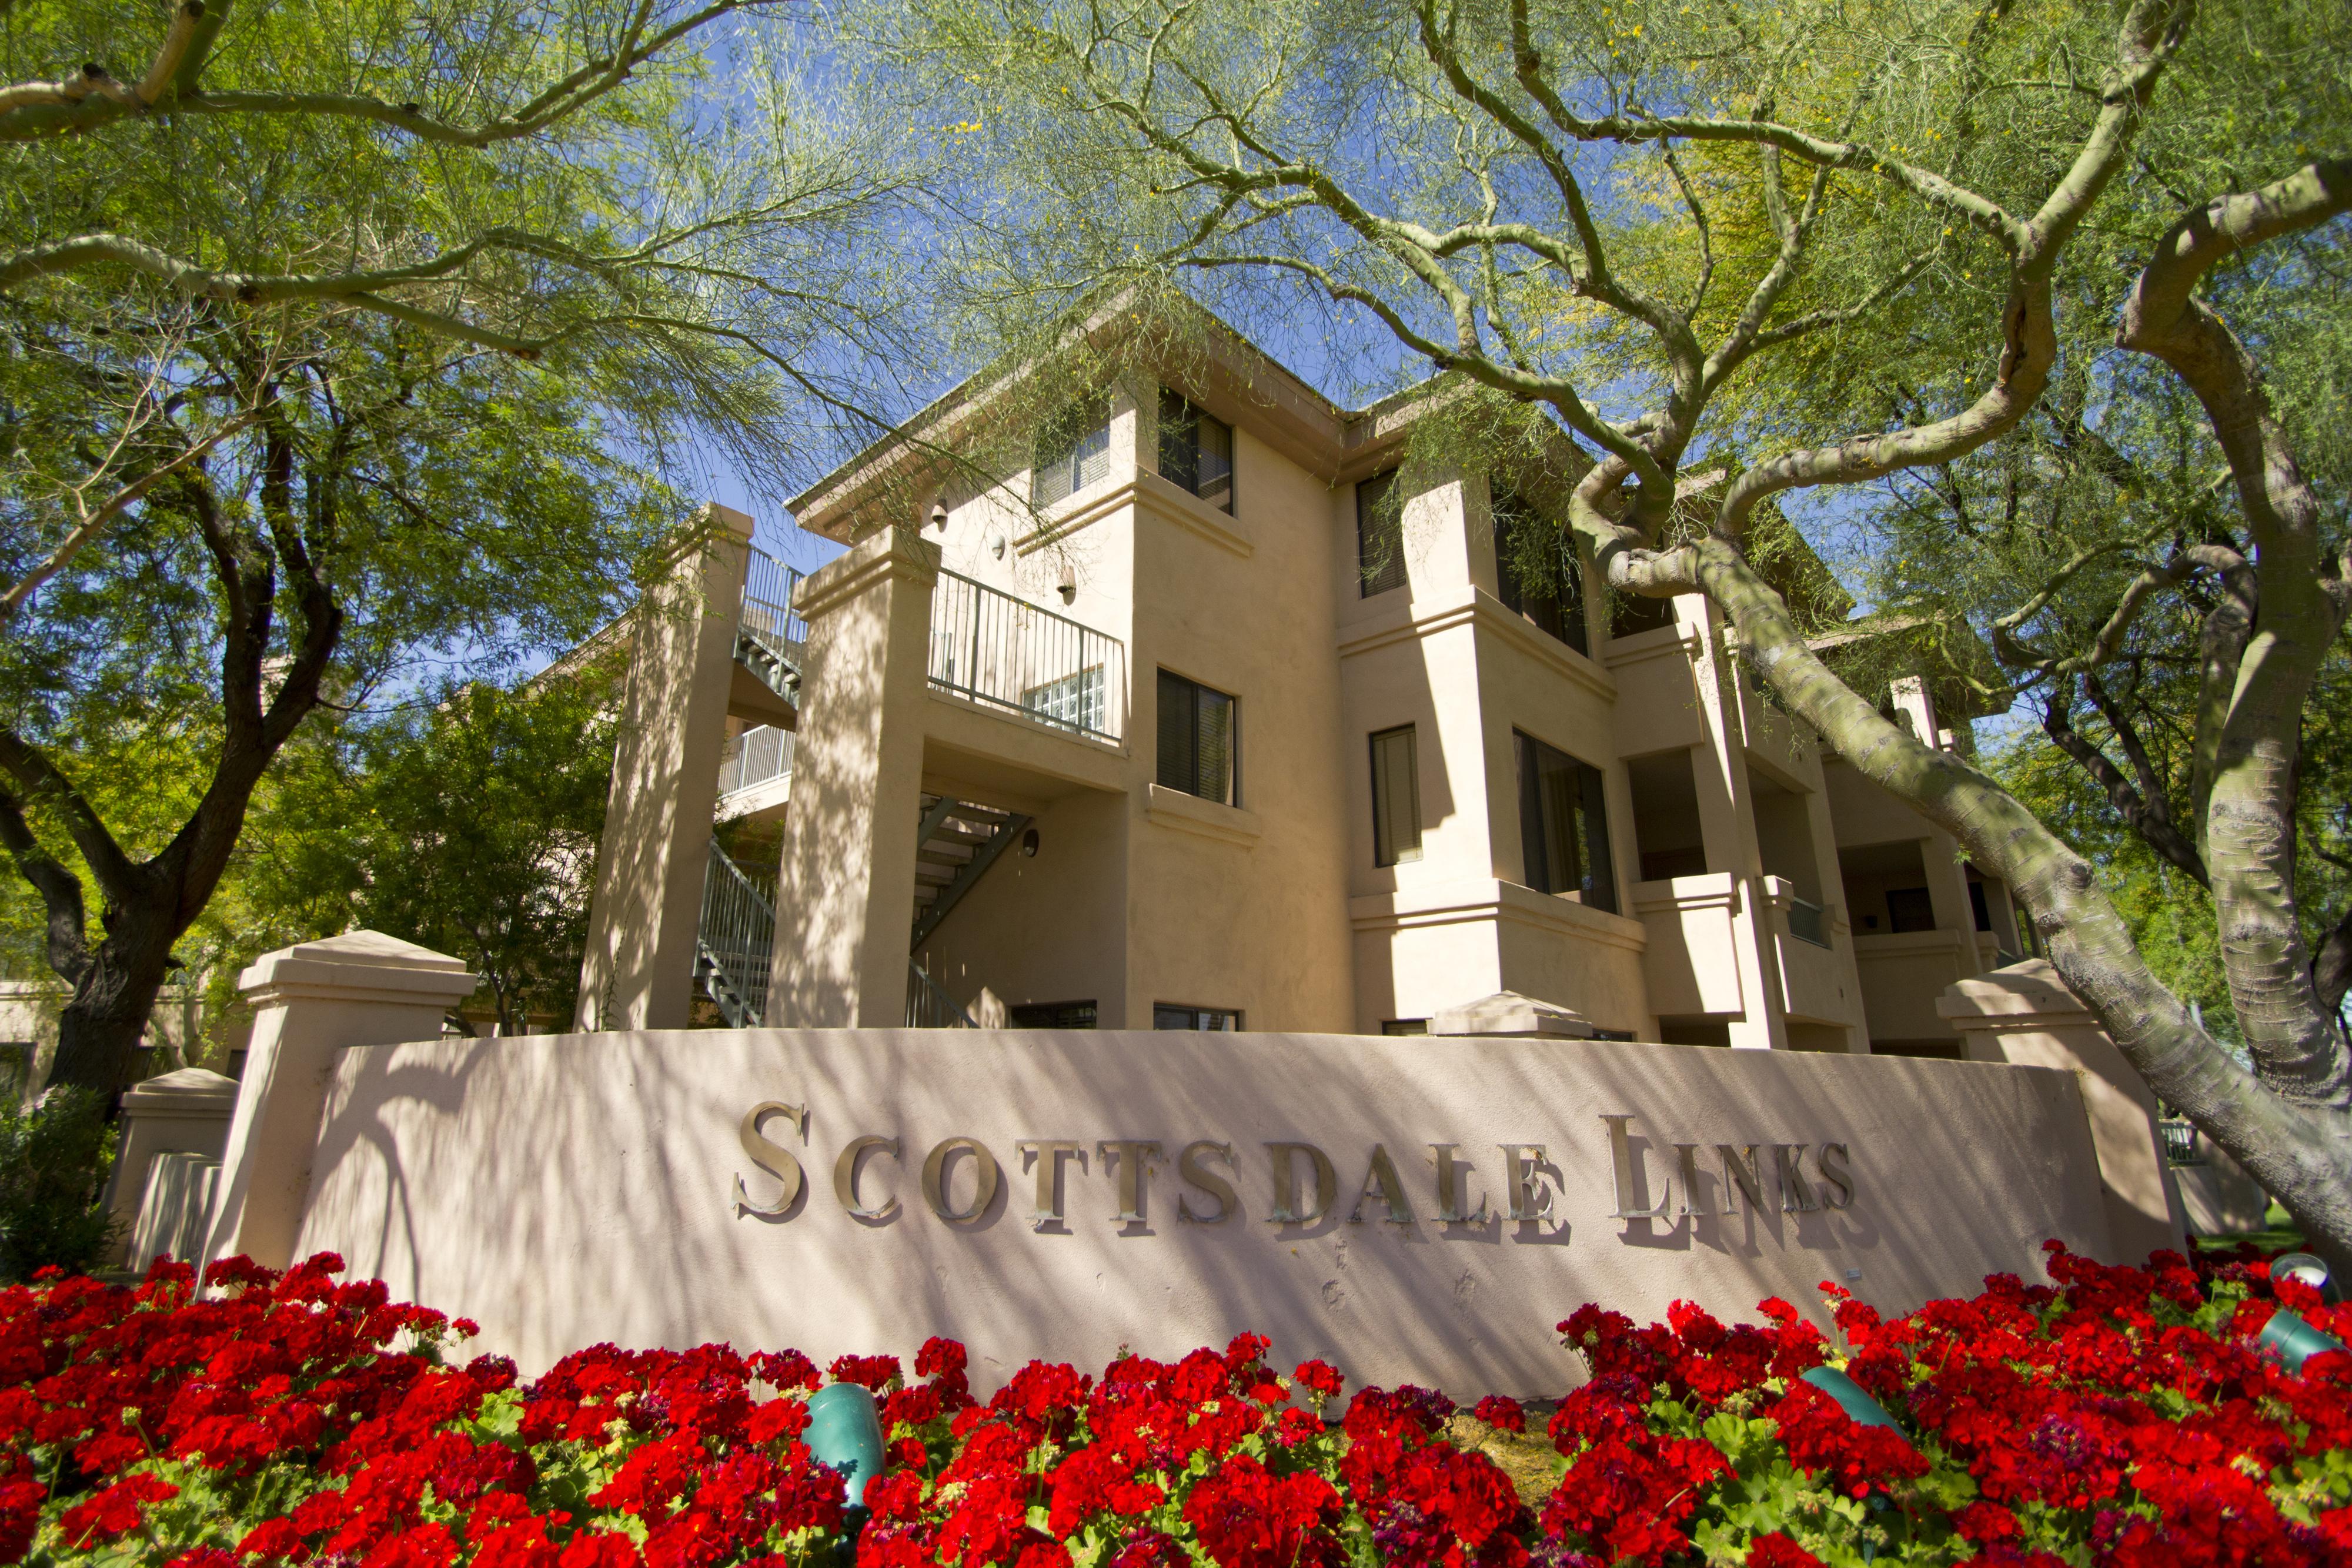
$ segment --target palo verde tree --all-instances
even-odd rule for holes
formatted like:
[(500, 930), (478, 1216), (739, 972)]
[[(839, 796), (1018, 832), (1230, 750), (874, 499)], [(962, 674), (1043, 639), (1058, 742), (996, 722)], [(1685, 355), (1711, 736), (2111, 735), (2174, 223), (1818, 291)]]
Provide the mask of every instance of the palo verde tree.
[[(473, 7), (419, 0), (325, 0), (325, 4), (112, 1), (9, 6), (1, 33), (0, 141), (0, 840), (45, 906), (47, 963), (71, 986), (54, 1076), (105, 1092), (121, 1081), (179, 940), (220, 883), (258, 779), (312, 712), (367, 703), (438, 666), (496, 671), (583, 636), (614, 612), (674, 506), (659, 481), (683, 451), (726, 458), (755, 489), (782, 490), (812, 431), (849, 407), (835, 387), (875, 385), (866, 351), (889, 347), (889, 324), (858, 302), (897, 298), (875, 230), (887, 220), (899, 151), (814, 110), (793, 85), (809, 24), (776, 0), (562, 0)], [(170, 759), (144, 779), (107, 770)]]
[[(1110, 287), (1186, 280), (1226, 301), (1307, 297), (1352, 314), (1481, 396), (1542, 413), (1594, 456), (1565, 507), (1580, 549), (1616, 592), (1706, 595), (1776, 698), (1866, 776), (1942, 826), (2020, 894), (2060, 970), (2158, 1092), (2242, 1162), (2342, 1266), (2352, 1267), (2352, 1055), (2315, 986), (2294, 883), (2300, 717), (2351, 600), (2342, 526), (2303, 475), (2261, 373), (2261, 333), (2235, 331), (2208, 279), (2299, 235), (2336, 255), (2352, 178), (2342, 152), (2342, 7), (2146, 0), (2088, 6), (1987, 0), (1176, 0), (1117, 7), (957, 1), (870, 23), (915, 79), (962, 87), (961, 103), (933, 115), (987, 144), (1000, 264), (966, 269), (982, 308), (1017, 329)], [(2247, 1066), (2155, 977), (2092, 864), (1970, 760), (1917, 740), (1827, 666), (1752, 559), (1750, 525), (1765, 501), (1962, 460), (2020, 430), (2066, 368), (2062, 343), (2109, 339), (2194, 402), (2234, 513), (2235, 554), (2195, 570), (2242, 573), (2258, 607), (2242, 639), (2218, 627), (2201, 699), (2214, 705), (2199, 831)], [(2148, 382), (2085, 370), (2094, 399), (2128, 402)], [(1905, 402), (1888, 407), (1874, 379), (1893, 369)]]

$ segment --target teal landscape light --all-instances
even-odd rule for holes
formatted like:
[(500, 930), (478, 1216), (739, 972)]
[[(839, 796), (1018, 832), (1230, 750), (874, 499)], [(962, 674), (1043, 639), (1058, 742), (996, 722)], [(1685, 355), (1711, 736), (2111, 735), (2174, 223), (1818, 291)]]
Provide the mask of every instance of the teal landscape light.
[(2271, 1260), (2270, 1276), (2273, 1281), (2290, 1279), (2317, 1291), (2329, 1301), (2341, 1301), (2343, 1292), (2333, 1282), (2331, 1270), (2322, 1259), (2306, 1252), (2292, 1252), (2279, 1255)]
[(863, 1517), (863, 1497), (868, 1483), (882, 1473), (885, 1446), (875, 1397), (869, 1390), (855, 1384), (836, 1382), (821, 1388), (808, 1399), (810, 1423), (803, 1437), (815, 1460), (844, 1476), (846, 1505)]
[(1851, 1419), (1861, 1425), (1885, 1427), (1909, 1440), (1892, 1416), (1844, 1372), (1826, 1366), (1819, 1366), (1802, 1373), (1801, 1379), (1833, 1399)]
[(2340, 1352), (2346, 1348), (2342, 1342), (2311, 1325), (2297, 1313), (2283, 1308), (2275, 1312), (2255, 1340), (2257, 1352), (2276, 1357), (2288, 1372), (2300, 1372), (2305, 1363), (2313, 1355), (2329, 1352)]

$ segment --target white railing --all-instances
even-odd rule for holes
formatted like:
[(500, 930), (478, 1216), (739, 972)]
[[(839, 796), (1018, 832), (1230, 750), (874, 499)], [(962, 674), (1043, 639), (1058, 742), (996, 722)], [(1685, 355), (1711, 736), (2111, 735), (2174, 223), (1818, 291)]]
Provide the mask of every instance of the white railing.
[(956, 573), (942, 570), (934, 591), (928, 675), (931, 685), (989, 706), (1010, 711), (1078, 735), (1116, 742), (1123, 732), (1126, 690), (1123, 644), (1104, 633)]
[(750, 546), (740, 618), (740, 626), (772, 645), (782, 643), (796, 650), (806, 642), (806, 624), (792, 607), (792, 594), (803, 574), (754, 546)]
[(727, 741), (723, 749), (718, 789), (720, 799), (792, 772), (796, 737), (794, 732), (761, 725)]

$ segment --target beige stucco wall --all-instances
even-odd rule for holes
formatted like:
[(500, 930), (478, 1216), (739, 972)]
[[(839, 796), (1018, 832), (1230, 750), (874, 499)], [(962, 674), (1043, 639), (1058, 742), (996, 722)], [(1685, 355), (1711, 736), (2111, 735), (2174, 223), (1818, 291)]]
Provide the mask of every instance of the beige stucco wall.
[[(1743, 1318), (1769, 1293), (1808, 1305), (1825, 1277), (1889, 1312), (1975, 1288), (1995, 1270), (2039, 1278), (2042, 1238), (2108, 1250), (2083, 1111), (2071, 1074), (1998, 1066), (1638, 1045), (1315, 1035), (762, 1030), (461, 1040), (341, 1051), (334, 1062), (295, 1251), (339, 1250), (354, 1274), (484, 1324), (484, 1343), (537, 1369), (582, 1344), (796, 1346), (821, 1361), (847, 1351), (908, 1354), (933, 1332), (965, 1338), (984, 1386), (1034, 1354), (1098, 1366), (1122, 1346), (1163, 1356), (1249, 1328), (1273, 1334), (1281, 1356), (1323, 1355), (1358, 1380), (1433, 1384), (1458, 1395), (1556, 1392), (1579, 1375), (1550, 1325), (1588, 1298), (1650, 1320), (1684, 1297)], [(1507, 1206), (1503, 1145), (1542, 1145), (1531, 1222), (1437, 1223), (1433, 1143), (1457, 1145), (1470, 1197)], [(927, 1152), (954, 1136), (977, 1140), (1003, 1171), (994, 1201), (968, 1225), (949, 1224), (928, 1207), (918, 1177)], [(748, 1161), (738, 1134), (746, 1113), (767, 1100), (806, 1108), (805, 1139), (780, 1114), (764, 1124), (804, 1172), (803, 1197), (778, 1219), (742, 1213), (730, 1198), (739, 1175), (751, 1205), (772, 1203), (778, 1185)], [(1336, 1166), (1336, 1212), (1310, 1225), (1272, 1224), (1271, 1142), (1312, 1142)], [(1206, 1215), (1215, 1205), (1177, 1176), (1174, 1155), (1196, 1139), (1231, 1145), (1243, 1214), (1221, 1224), (1182, 1221), (1180, 1197)], [(1782, 1212), (1769, 1145), (1802, 1145), (1799, 1174), (1823, 1196), (1820, 1146), (1843, 1145), (1853, 1192), (1848, 1207)], [(1022, 1139), (1072, 1139), (1087, 1159), (1064, 1163), (1062, 1219), (1033, 1229), (1035, 1181), (1015, 1146)], [(1123, 1225), (1099, 1140), (1160, 1142), (1139, 1223)], [(901, 1155), (867, 1157), (860, 1197), (898, 1201), (887, 1221), (853, 1218), (835, 1190), (835, 1164), (850, 1139), (898, 1137)], [(1717, 1144), (1761, 1145), (1768, 1212), (1724, 1214)], [(1681, 1197), (1671, 1145), (1699, 1145), (1703, 1218), (1614, 1220), (1614, 1210)], [(1412, 1218), (1396, 1225), (1377, 1196), (1349, 1222), (1377, 1144), (1391, 1155)], [(1629, 1113), (1638, 1176), (1620, 1199), (1604, 1114)], [(941, 1195), (950, 1209), (969, 1204), (972, 1162), (959, 1157)]]

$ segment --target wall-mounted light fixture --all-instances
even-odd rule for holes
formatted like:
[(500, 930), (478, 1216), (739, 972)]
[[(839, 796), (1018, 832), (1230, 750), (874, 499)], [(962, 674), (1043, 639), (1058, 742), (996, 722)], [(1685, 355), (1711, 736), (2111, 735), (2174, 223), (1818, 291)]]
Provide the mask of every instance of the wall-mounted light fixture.
[(934, 528), (944, 533), (949, 520), (949, 513), (942, 497), (935, 500), (929, 518), (929, 522)]
[(991, 549), (992, 556), (999, 560), (1003, 559), (1007, 547), (1005, 538), (1000, 533), (992, 540)]
[(1034, 827), (1024, 831), (1021, 844), (1021, 852), (1025, 858), (1034, 858), (1039, 852), (1040, 842), (1040, 832)]
[(1066, 607), (1074, 602), (1077, 588), (1074, 567), (1066, 564), (1062, 570), (1059, 584), (1059, 591)]

